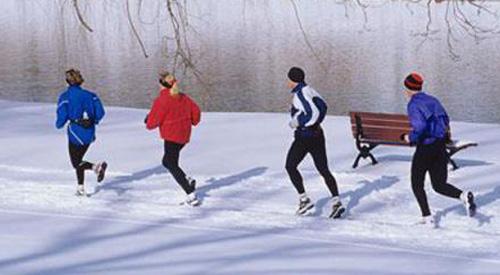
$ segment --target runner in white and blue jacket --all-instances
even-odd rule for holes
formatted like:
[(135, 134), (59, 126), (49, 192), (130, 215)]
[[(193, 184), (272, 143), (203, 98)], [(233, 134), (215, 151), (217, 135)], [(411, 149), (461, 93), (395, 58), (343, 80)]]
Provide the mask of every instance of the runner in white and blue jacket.
[(96, 94), (82, 88), (83, 78), (78, 70), (71, 69), (66, 72), (66, 80), (69, 86), (59, 97), (57, 108), (56, 128), (61, 129), (69, 122), (67, 129), (70, 157), (72, 165), (76, 169), (78, 187), (77, 190), (77, 195), (85, 195), (84, 186), (84, 170), (93, 170), (98, 176), (98, 182), (104, 180), (105, 171), (107, 166), (106, 162), (94, 164), (83, 160), (83, 158), (90, 145), (95, 139), (95, 127), (105, 115), (105, 112), (102, 103)]
[(297, 211), (297, 215), (304, 215), (315, 206), (306, 194), (302, 177), (297, 168), (298, 166), (308, 153), (312, 156), (315, 166), (323, 178), (332, 195), (333, 200), (331, 218), (339, 218), (345, 210), (340, 201), (336, 180), (330, 171), (328, 165), (324, 133), (320, 125), (326, 116), (327, 110), (327, 105), (324, 99), (312, 88), (305, 83), (305, 74), (303, 70), (294, 66), (288, 73), (288, 87), (292, 89), (293, 99), (291, 110), (291, 119), (289, 125), (295, 130), (294, 134), (295, 138), (288, 153), (286, 161), (286, 169), (293, 184), (299, 195), (299, 207)]

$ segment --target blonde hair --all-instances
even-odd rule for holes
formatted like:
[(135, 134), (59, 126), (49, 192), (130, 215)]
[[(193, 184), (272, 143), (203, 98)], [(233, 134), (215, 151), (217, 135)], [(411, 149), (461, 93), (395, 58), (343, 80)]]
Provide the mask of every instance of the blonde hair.
[(170, 85), (170, 82), (172, 86), (170, 89), (170, 94), (173, 95), (178, 95), (180, 92), (177, 82), (177, 80), (174, 75), (167, 71), (161, 71), (159, 74), (161, 80), (168, 81)]

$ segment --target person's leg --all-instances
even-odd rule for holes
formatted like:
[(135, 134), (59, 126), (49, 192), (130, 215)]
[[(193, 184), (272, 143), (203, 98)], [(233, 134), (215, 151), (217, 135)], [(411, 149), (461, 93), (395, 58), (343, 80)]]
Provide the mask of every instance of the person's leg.
[(448, 170), (448, 159), (446, 153), (445, 144), (438, 141), (434, 145), (433, 143), (434, 156), (430, 164), (429, 170), (432, 186), (435, 191), (440, 194), (449, 197), (459, 199), (463, 191), (448, 183), (447, 184)]
[(191, 194), (194, 190), (193, 186), (190, 185), (183, 170), (179, 166), (179, 162), (180, 152), (184, 145), (166, 141), (164, 143), (164, 156), (162, 162), (165, 167), (166, 167), (175, 179), (176, 181), (187, 194)]
[(425, 148), (421, 147), (417, 147), (416, 151), (413, 157), (411, 171), (411, 183), (413, 192), (416, 198), (420, 208), (423, 217), (431, 215), (425, 191), (424, 189), (425, 175), (428, 169), (427, 168), (428, 162), (429, 162)]
[(296, 190), (299, 195), (305, 194), (305, 190), (302, 177), (297, 168), (301, 161), (306, 157), (307, 151), (303, 143), (299, 139), (295, 139), (290, 148), (287, 155), (285, 168)]
[(72, 165), (76, 171), (78, 185), (83, 185), (84, 183), (84, 171), (92, 169), (93, 165), (92, 163), (85, 161), (83, 161), (83, 158), (88, 149), (89, 145), (80, 146), (69, 143), (69, 150), (70, 158)]
[(332, 197), (338, 197), (339, 194), (336, 180), (330, 171), (328, 167), (328, 163), (326, 151), (325, 138), (322, 132), (321, 135), (312, 139), (310, 146), (310, 150), (315, 166), (323, 178), (325, 183), (330, 191)]

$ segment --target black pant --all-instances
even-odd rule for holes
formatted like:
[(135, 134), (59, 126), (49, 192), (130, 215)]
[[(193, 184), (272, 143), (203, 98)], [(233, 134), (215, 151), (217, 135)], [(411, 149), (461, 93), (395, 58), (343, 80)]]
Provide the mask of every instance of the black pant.
[(184, 172), (179, 166), (179, 158), (181, 149), (184, 147), (184, 144), (180, 144), (168, 141), (164, 141), (164, 156), (162, 162), (165, 167), (166, 167), (173, 176), (177, 182), (187, 194), (193, 193), (194, 189), (188, 182), (186, 178), (186, 174)]
[(83, 161), (83, 158), (89, 147), (89, 145), (84, 145), (82, 146), (69, 143), (69, 149), (70, 159), (73, 167), (75, 168), (77, 176), (77, 181), (79, 185), (83, 185), (84, 183), (84, 171), (87, 170), (91, 170), (93, 166), (93, 164), (89, 162), (85, 161)]
[(325, 139), (323, 132), (320, 127), (311, 137), (301, 137), (300, 135), (296, 135), (295, 139), (289, 150), (286, 161), (286, 169), (293, 184), (299, 194), (305, 193), (302, 177), (297, 168), (300, 163), (309, 152), (313, 159), (316, 168), (324, 179), (325, 183), (329, 189), (333, 197), (338, 196), (338, 189), (336, 181), (334, 177), (329, 170), (326, 152)]
[(415, 153), (413, 157), (411, 175), (411, 180), (413, 192), (419, 205), (423, 216), (427, 216), (431, 214), (429, 208), (428, 202), (424, 188), (425, 174), (429, 172), (433, 189), (438, 193), (448, 197), (459, 198), (462, 192), (461, 190), (447, 183), (448, 169), (448, 159), (444, 140), (438, 140), (430, 145), (418, 145)]

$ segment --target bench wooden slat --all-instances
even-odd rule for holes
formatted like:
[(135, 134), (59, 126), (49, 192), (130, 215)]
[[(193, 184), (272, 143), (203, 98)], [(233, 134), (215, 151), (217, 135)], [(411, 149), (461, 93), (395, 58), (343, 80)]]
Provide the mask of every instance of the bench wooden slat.
[(386, 140), (368, 139), (361, 139), (361, 142), (365, 143), (381, 145), (398, 146), (406, 146), (410, 147), (411, 146), (410, 144), (403, 141), (391, 141), (393, 142)]
[[(365, 118), (363, 119), (362, 120), (362, 126), (365, 127), (376, 126), (395, 127), (401, 128), (402, 127), (407, 128), (411, 128), (410, 124), (408, 120), (404, 121), (390, 120), (374, 120)], [(351, 126), (356, 126), (356, 122), (351, 122)]]
[(402, 134), (408, 133), (408, 131), (406, 130), (390, 129), (367, 128), (363, 128), (363, 134), (361, 138), (364, 139), (375, 139), (379, 140), (396, 141), (401, 141), (401, 138), (400, 140)]
[(357, 115), (361, 117), (363, 119), (364, 117), (373, 119), (382, 120), (406, 120), (407, 122), (408, 118), (407, 115), (401, 114), (378, 113), (360, 112), (350, 112), (350, 115), (352, 119)]
[[(386, 139), (386, 138), (392, 141), (392, 140), (397, 139), (399, 140), (402, 134), (409, 133), (411, 129), (407, 128), (382, 127), (363, 127), (362, 131), (363, 135), (362, 134), (361, 138), (370, 139)], [(354, 139), (357, 135), (357, 129), (354, 125), (351, 129), (353, 133)]]
[[(367, 116), (360, 116), (359, 118), (364, 122), (368, 122), (376, 124), (393, 123), (405, 123), (409, 124), (409, 121), (407, 116), (405, 119), (396, 118), (394, 119), (380, 119)], [(356, 123), (356, 119), (355, 117), (351, 117), (350, 122), (351, 120), (351, 124), (355, 124)]]

